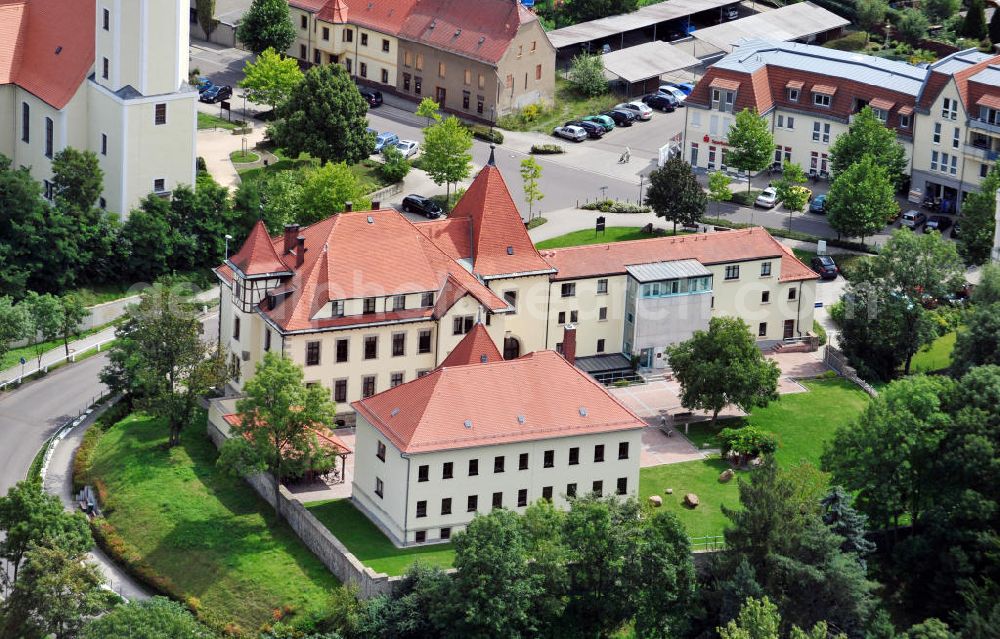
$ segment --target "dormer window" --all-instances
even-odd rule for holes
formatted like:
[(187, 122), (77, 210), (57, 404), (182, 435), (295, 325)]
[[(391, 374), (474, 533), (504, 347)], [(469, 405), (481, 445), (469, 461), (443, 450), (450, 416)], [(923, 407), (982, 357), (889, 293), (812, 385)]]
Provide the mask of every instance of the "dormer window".
[(732, 112), (735, 100), (735, 96), (740, 86), (740, 82), (733, 80), (722, 78), (715, 78), (709, 84), (711, 91), (711, 109), (726, 112)]
[(814, 93), (814, 105), (829, 108), (831, 105), (831, 96), (823, 94)]
[(434, 292), (426, 292), (422, 293), (421, 300), (421, 307), (430, 307), (434, 305)]
[(888, 112), (882, 109), (872, 108), (873, 112), (876, 118), (878, 118), (881, 122), (885, 123), (888, 118)]
[(799, 100), (800, 93), (804, 85), (804, 82), (800, 80), (791, 80), (786, 83), (786, 96), (789, 102), (798, 102)]
[(787, 92), (787, 96), (789, 101), (794, 102), (798, 102), (799, 98), (799, 89), (790, 88)]
[(376, 312), (375, 308), (376, 306), (376, 298), (372, 297), (364, 298), (363, 303), (363, 314), (372, 314)]

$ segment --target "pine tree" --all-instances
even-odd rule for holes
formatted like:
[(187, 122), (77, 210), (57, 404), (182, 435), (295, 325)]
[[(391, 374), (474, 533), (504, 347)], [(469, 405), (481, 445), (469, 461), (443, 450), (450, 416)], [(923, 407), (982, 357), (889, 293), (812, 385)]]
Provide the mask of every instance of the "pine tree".
[(983, 0), (972, 0), (962, 25), (961, 30), (961, 35), (965, 37), (977, 40), (981, 40), (987, 37), (987, 26), (985, 16), (985, 9)]
[(833, 486), (821, 502), (823, 507), (823, 522), (844, 539), (841, 549), (845, 552), (855, 553), (862, 565), (866, 565), (864, 556), (874, 551), (876, 545), (866, 538), (867, 528), (867, 516), (852, 507), (852, 497), (840, 486)]

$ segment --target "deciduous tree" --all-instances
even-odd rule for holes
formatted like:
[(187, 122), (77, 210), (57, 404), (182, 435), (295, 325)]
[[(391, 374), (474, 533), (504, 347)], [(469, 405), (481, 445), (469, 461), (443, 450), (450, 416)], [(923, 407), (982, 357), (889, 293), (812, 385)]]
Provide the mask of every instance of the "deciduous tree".
[(370, 208), (371, 202), (365, 192), (365, 188), (346, 164), (342, 162), (338, 163), (329, 162), (322, 166), (306, 172), (303, 182), (298, 207), (298, 223), (310, 224), (345, 210), (347, 202), (351, 202), (355, 211)]
[(859, 27), (865, 31), (866, 41), (870, 38), (870, 34), (873, 29), (884, 22), (888, 9), (888, 3), (884, 0), (859, 0), (855, 3), (856, 13), (856, 21)]
[(721, 204), (732, 200), (733, 194), (729, 186), (732, 181), (729, 175), (720, 171), (715, 171), (709, 174), (708, 185), (708, 192), (707, 196), (709, 200)]
[(441, 121), (442, 117), (439, 112), (440, 106), (436, 101), (429, 97), (425, 97), (420, 101), (414, 115), (426, 118), (425, 128), (430, 126), (432, 120), (436, 123)]
[(568, 77), (569, 81), (580, 95), (590, 97), (601, 95), (607, 92), (608, 88), (607, 80), (604, 74), (604, 68), (603, 61), (600, 55), (581, 53), (573, 57)]
[(436, 184), (446, 184), (446, 202), (450, 202), (450, 188), (451, 184), (467, 178), (472, 170), (471, 160), (472, 134), (467, 128), (463, 127), (456, 117), (451, 116), (425, 130), (424, 146), (422, 162), (422, 167)]
[(533, 157), (529, 156), (521, 161), (521, 167), (520, 171), (523, 182), (523, 188), (525, 196), (525, 200), (529, 206), (529, 222), (533, 217), (533, 205), (544, 198), (544, 194), (539, 187), (538, 182), (542, 174), (542, 168)]
[(951, 373), (957, 377), (967, 372), (973, 367), (992, 364), (1000, 366), (1000, 303), (977, 305), (968, 316), (964, 326), (959, 329), (952, 355)]
[(62, 306), (58, 297), (48, 293), (40, 294), (30, 291), (22, 303), (26, 307), (29, 320), (27, 334), (28, 342), (36, 358), (38, 368), (41, 368), (41, 360), (47, 349), (46, 343), (54, 340), (61, 336), (62, 320)]
[[(969, 193), (962, 205), (961, 230), (958, 243), (958, 250), (967, 265), (981, 265), (989, 261), (994, 243), (996, 200), (997, 189), (1000, 184), (1000, 170), (995, 165), (982, 182), (978, 191)], [(996, 16), (1000, 11), (995, 11)]]
[(764, 357), (752, 337), (747, 326), (741, 319), (733, 317), (715, 317), (710, 320), (708, 331), (696, 331), (690, 339), (667, 349), (670, 365), (681, 386), (681, 401), (684, 408), (706, 410), (712, 414), (712, 426), (723, 407), (734, 404), (748, 413), (753, 406), (764, 406), (777, 397), (776, 390), (780, 372), (775, 362)]
[(908, 8), (897, 13), (898, 17), (895, 25), (897, 34), (903, 41), (912, 46), (918, 45), (927, 35), (929, 24), (927, 17), (917, 9)]
[(728, 161), (729, 165), (747, 173), (748, 183), (747, 192), (750, 193), (750, 174), (764, 169), (772, 164), (774, 149), (774, 138), (766, 121), (754, 110), (744, 108), (741, 112), (737, 113), (727, 135), (729, 147)]
[(781, 177), (773, 182), (777, 198), (790, 213), (794, 211), (801, 211), (809, 201), (809, 191), (800, 186), (806, 182), (807, 178), (801, 167), (794, 163), (785, 160)]
[(900, 209), (895, 199), (893, 185), (884, 166), (880, 165), (874, 156), (865, 155), (834, 178), (826, 199), (827, 218), (831, 227), (841, 234), (851, 237), (864, 237), (872, 235), (884, 227), (890, 215)]
[(80, 636), (81, 639), (210, 639), (215, 636), (195, 619), (193, 615), (182, 605), (164, 597), (154, 597), (148, 600), (137, 600), (117, 606), (106, 614), (87, 623)]
[(874, 163), (882, 168), (895, 187), (907, 179), (906, 173), (908, 162), (904, 148), (897, 140), (895, 131), (889, 128), (877, 117), (871, 107), (866, 106), (854, 116), (847, 132), (837, 136), (830, 148), (831, 170), (834, 179), (854, 165), (860, 162), (867, 155), (872, 157)]
[(280, 52), (286, 51), (291, 45), (295, 38), (295, 29), (290, 17), (288, 3), (284, 0), (253, 0), (236, 30), (236, 36), (250, 51), (257, 55), (270, 48)]
[(383, 163), (379, 168), (380, 173), (384, 179), (392, 183), (401, 182), (408, 174), (411, 168), (409, 160), (403, 156), (402, 152), (396, 146), (388, 146), (382, 150), (383, 159)]
[(215, 17), (216, 0), (196, 0), (196, 8), (198, 24), (202, 29), (205, 34), (206, 39), (210, 39), (212, 34), (218, 26), (218, 21)]
[(960, 0), (927, 0), (920, 5), (923, 13), (927, 16), (928, 20), (936, 24), (941, 24), (959, 12), (961, 5)]
[(53, 155), (52, 165), (53, 177), (53, 195), (57, 205), (65, 207), (79, 214), (88, 214), (96, 204), (103, 188), (103, 173), (95, 153), (91, 151), (81, 151), (71, 147), (67, 147)]
[(244, 67), (245, 78), (240, 81), (240, 86), (245, 89), (247, 100), (255, 104), (264, 104), (276, 107), (284, 102), (303, 78), (303, 74), (296, 59), (287, 57), (271, 48), (267, 48), (257, 56), (255, 61), (246, 63)]
[(10, 347), (10, 343), (23, 339), (30, 321), (26, 314), (26, 307), (13, 304), (13, 299), (7, 296), (0, 296), (0, 359), (6, 354)]
[(687, 225), (694, 224), (704, 215), (707, 199), (704, 191), (693, 174), (690, 164), (679, 157), (672, 157), (661, 167), (651, 172), (649, 176), (650, 183), (645, 196), (645, 203), (652, 208), (657, 216), (673, 223), (673, 231), (676, 235), (677, 224)]
[(68, 344), (71, 337), (75, 337), (79, 335), (82, 324), (89, 314), (89, 310), (83, 305), (79, 297), (75, 293), (70, 293), (59, 297), (60, 311), (59, 334), (63, 341), (66, 356), (69, 357), (69, 351)]

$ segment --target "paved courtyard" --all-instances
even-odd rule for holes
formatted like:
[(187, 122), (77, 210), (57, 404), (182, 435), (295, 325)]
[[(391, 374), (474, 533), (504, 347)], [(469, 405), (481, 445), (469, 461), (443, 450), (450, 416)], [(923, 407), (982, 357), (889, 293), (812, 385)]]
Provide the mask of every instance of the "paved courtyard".
[(344, 468), (337, 467), (338, 473), (343, 472), (344, 481), (340, 482), (338, 476), (335, 480), (333, 476), (307, 483), (303, 482), (285, 486), (299, 502), (304, 503), (335, 499), (343, 499), (351, 497), (354, 467), (355, 433), (353, 429), (338, 429), (333, 432), (353, 451), (346, 458)]

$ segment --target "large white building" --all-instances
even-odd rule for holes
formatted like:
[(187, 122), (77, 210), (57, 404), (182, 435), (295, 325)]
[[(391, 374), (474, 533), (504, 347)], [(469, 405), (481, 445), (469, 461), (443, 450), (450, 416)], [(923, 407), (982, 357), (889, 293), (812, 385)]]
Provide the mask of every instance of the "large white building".
[(51, 159), (66, 146), (95, 152), (105, 176), (99, 206), (124, 215), (150, 192), (167, 194), (178, 185), (195, 183), (196, 92), (188, 83), (189, 6), (181, 0), (0, 0), (0, 153), (12, 159), (14, 167), (29, 167), (33, 176), (45, 185), (45, 196), (51, 196)]

